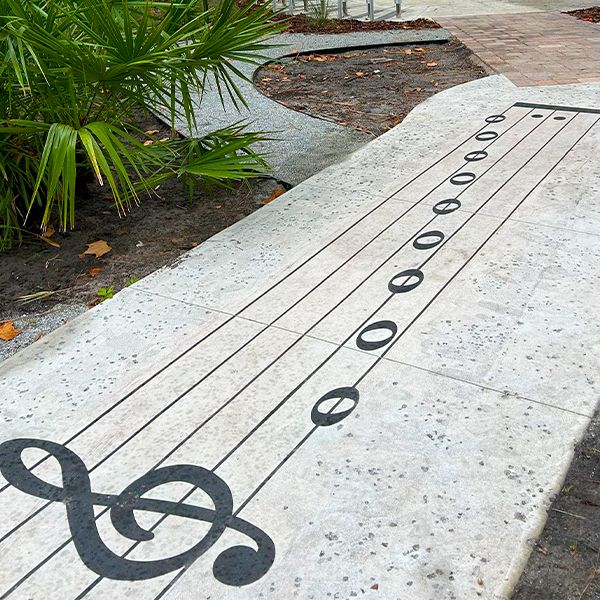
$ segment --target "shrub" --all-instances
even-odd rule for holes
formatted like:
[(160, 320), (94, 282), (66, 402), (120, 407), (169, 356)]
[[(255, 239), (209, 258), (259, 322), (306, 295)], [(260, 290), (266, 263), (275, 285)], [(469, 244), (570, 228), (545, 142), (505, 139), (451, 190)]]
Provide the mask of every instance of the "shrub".
[(231, 0), (223, 0), (218, 7), (206, 12), (203, 0), (170, 0), (151, 2), (136, 0), (0, 0), (0, 252), (20, 239), (23, 226), (45, 228), (52, 220), (63, 230), (74, 225), (80, 187), (92, 177), (110, 188), (117, 210), (124, 212), (138, 200), (138, 193), (174, 176), (213, 183), (255, 176), (265, 167), (262, 157), (251, 149), (261, 135), (236, 125), (197, 139), (171, 138), (145, 145), (132, 116), (137, 110), (149, 111), (160, 105), (171, 115), (172, 126), (176, 118), (185, 119), (192, 131), (197, 100), (209, 79), (213, 81), (222, 96), (244, 103), (233, 76), (242, 76), (233, 61), (255, 62), (259, 53), (267, 47), (263, 40), (278, 28), (267, 20), (271, 9), (251, 4), (240, 8)]

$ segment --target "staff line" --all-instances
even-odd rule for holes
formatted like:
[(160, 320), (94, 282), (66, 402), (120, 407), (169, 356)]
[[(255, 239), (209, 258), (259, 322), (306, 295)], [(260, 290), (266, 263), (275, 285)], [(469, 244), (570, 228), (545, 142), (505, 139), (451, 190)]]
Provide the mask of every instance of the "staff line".
[[(387, 352), (427, 309), (444, 290), (461, 272), (510, 218), (533, 192), (550, 174), (566, 156), (597, 123), (600, 119), (597, 119), (577, 140), (521, 201), (514, 208), (509, 214), (475, 251), (443, 287), (439, 291), (399, 336), (392, 342), (390, 346), (368, 369), (355, 383), (354, 387), (358, 386), (371, 371), (384, 359)], [(315, 432), (320, 426), (314, 426), (296, 445), (247, 498), (233, 514), (237, 516), (241, 511), (287, 462)], [(179, 580), (188, 571), (189, 565), (179, 570), (170, 582), (155, 596), (154, 600), (160, 600)], [(338, 400), (329, 412), (333, 411), (341, 404), (342, 400)]]
[[(285, 281), (321, 253), (389, 201), (397, 194), (406, 188), (458, 150), (494, 123), (487, 123), (473, 134), (412, 178), (353, 223), (322, 247), (266, 290), (252, 300), (228, 319), (211, 331), (195, 342), (149, 377), (132, 389), (128, 393), (67, 439), (62, 445), (66, 445), (70, 443), (138, 391), (219, 330), (257, 302), (263, 297)], [(46, 461), (48, 457), (44, 457), (32, 465), (32, 469)], [(11, 484), (6, 484), (0, 488), (0, 493), (11, 487)], [(503, 115), (516, 106), (512, 105), (499, 114)], [(533, 109), (530, 109), (526, 115), (531, 113)]]
[[(504, 156), (505, 156), (520, 143), (528, 136), (534, 131), (535, 131), (535, 129), (549, 118), (553, 113), (552, 113), (546, 117), (547, 118), (543, 120), (545, 121), (540, 122), (540, 124), (533, 129), (531, 130), (533, 131), (528, 132), (524, 137), (519, 140), (519, 142), (517, 142), (513, 148), (504, 154), (501, 158), (502, 159), (498, 159), (495, 164), (504, 158)], [(439, 215), (435, 215), (431, 220), (418, 231), (417, 230), (417, 234), (414, 234), (413, 235), (410, 239), (406, 240), (408, 241), (404, 243), (402, 247), (403, 247), (414, 238), (415, 235), (416, 235), (421, 232), (423, 228), (427, 226), (430, 222), (438, 216)], [(445, 243), (451, 239), (452, 236), (448, 237), (450, 238), (447, 238), (446, 242), (444, 242), (444, 244), (442, 244), (440, 248), (437, 249), (436, 252), (440, 250), (442, 246), (443, 247), (444, 245), (445, 247)], [(488, 203), (491, 198), (489, 198), (482, 206), (482, 207), (479, 207), (481, 208), (477, 210), (479, 210), (486, 204)], [(305, 383), (308, 379), (308, 378), (313, 377), (311, 376), (315, 373), (313, 372), (307, 379), (305, 379), (303, 383)], [(480, 177), (484, 174), (488, 172), (492, 167), (491, 166), (489, 170), (488, 168)], [(461, 194), (465, 192), (467, 188), (465, 188), (465, 189), (461, 191)], [(538, 152), (536, 152), (536, 156), (541, 150), (542, 149), (538, 150)], [(377, 270), (383, 266), (384, 265), (380, 265)], [(350, 337), (349, 339), (353, 336), (355, 332), (353, 332), (353, 333)], [(374, 273), (371, 273), (367, 278), (371, 276)], [(512, 175), (511, 178), (512, 179), (516, 173)], [(389, 297), (388, 300), (385, 301), (384, 304), (388, 302), (386, 301), (389, 301)], [(338, 307), (337, 306), (332, 309), (332, 310), (336, 310), (334, 309)], [(292, 392), (292, 396), (294, 392), (295, 394), (295, 391), (298, 391), (296, 390)], [(33, 573), (31, 573), (26, 576), (27, 577), (29, 576)], [(532, 156), (527, 162), (533, 158)], [(494, 194), (498, 192), (500, 190), (497, 190)], [(568, 124), (568, 123), (563, 126), (563, 128)], [(359, 288), (361, 284), (362, 286), (362, 283), (358, 286)], [(502, 184), (504, 185), (508, 182), (505, 182), (505, 184)], [(470, 218), (468, 219), (472, 218), (473, 214)], [(298, 340), (294, 343), (298, 343), (296, 342), (300, 340)], [(396, 251), (396, 252), (397, 253), (399, 250)], [(98, 515), (98, 517), (100, 516), (102, 515)], [(560, 131), (563, 129), (561, 128), (562, 129), (558, 131)], [(559, 133), (557, 132), (558, 133), (554, 135), (556, 135)], [(372, 316), (368, 318), (370, 318), (373, 316), (371, 315)], [(358, 331), (360, 328), (359, 326)], [(353, 292), (354, 291), (350, 292), (353, 293)], [(440, 186), (435, 186), (438, 187)], [(379, 310), (381, 307), (378, 309)], [(324, 315), (327, 316), (329, 315)], [(6, 596), (1, 596), (4, 597)], [(547, 143), (549, 143), (548, 141)], [(493, 164), (492, 166), (494, 166)], [(521, 168), (523, 168), (522, 166)], [(460, 170), (459, 168), (458, 170)], [(500, 186), (502, 187), (504, 186)], [(501, 189), (500, 187), (499, 189)], [(323, 316), (322, 318), (324, 318)], [(347, 339), (346, 341), (348, 341)], [(328, 358), (327, 360), (329, 360)], [(318, 368), (320, 368), (319, 366)], [(165, 460), (164, 458), (163, 460)], [(159, 462), (158, 464), (160, 464)], [(217, 466), (219, 466), (218, 464)], [(216, 466), (215, 468), (217, 468)], [(41, 566), (40, 564), (39, 566)], [(519, 170), (520, 172), (520, 169)], [(463, 225), (464, 227), (464, 224)], [(368, 322), (368, 319), (367, 320)], [(361, 326), (362, 328), (362, 325)], [(309, 330), (310, 332), (310, 329)], [(337, 350), (336, 351), (337, 353)], [(221, 463), (222, 465), (222, 462)]]
[[(114, 455), (146, 428), (154, 422), (194, 389), (217, 371), (226, 363), (254, 341), (280, 318), (289, 312), (313, 292), (331, 276), (338, 271), (382, 234), (396, 223), (419, 203), (433, 193), (454, 175), (470, 163), (466, 161), (464, 165), (460, 167), (433, 188), (418, 201), (387, 226), (371, 240), (356, 252), (332, 273), (297, 301), (272, 322), (264, 327), (192, 385), (180, 394), (134, 432), (116, 446), (106, 455), (89, 469), (90, 474)], [(206, 419), (186, 438), (173, 451), (175, 451), (232, 402), (238, 395), (242, 393), (298, 343), (354, 293), (372, 276), (406, 246), (415, 235), (419, 233), (440, 215), (434, 215), (423, 227), (410, 237), (383, 262), (375, 270), (370, 273), (343, 298), (320, 318), (295, 341), (241, 388), (233, 397), (226, 401)], [(0, 544), (51, 505), (53, 501), (48, 501), (30, 514), (0, 538)], [(501, 161), (554, 113), (550, 113), (547, 117), (521, 138), (508, 150), (485, 169), (478, 179), (482, 177)], [(488, 148), (530, 114), (530, 110), (483, 148)], [(462, 188), (460, 193), (455, 196), (457, 198), (465, 192), (475, 183), (477, 179)], [(168, 455), (150, 469), (156, 469)], [(46, 456), (37, 462), (44, 462)], [(34, 464), (32, 469), (38, 465)]]
[[(212, 467), (211, 471), (216, 471), (227, 460), (272, 416), (278, 411), (285, 402), (289, 399), (345, 345), (375, 314), (393, 298), (397, 294), (392, 294), (386, 298), (376, 311), (366, 319), (361, 324), (342, 344), (338, 345), (334, 351), (306, 378), (257, 424), (250, 433), (246, 434), (243, 439)], [(494, 196), (499, 193), (510, 180), (514, 177), (558, 135), (573, 119), (570, 119), (539, 148), (534, 154), (479, 207), (478, 211), (484, 208), (487, 203), (491, 201)], [(476, 215), (476, 212), (470, 215), (465, 222), (461, 224), (459, 228), (432, 252), (430, 256), (423, 262), (419, 268), (421, 268), (457, 233)], [(104, 578), (99, 577), (94, 581), (76, 598), (81, 598), (97, 585)], [(552, 112), (542, 121), (538, 124), (525, 136), (519, 140), (515, 147), (551, 117), (554, 113)], [(265, 480), (242, 505), (238, 509), (234, 514), (235, 517), (266, 482)], [(436, 214), (432, 219), (403, 244), (403, 247), (417, 236), (425, 227), (439, 216), (444, 216)], [(148, 530), (153, 531), (169, 516), (165, 514), (158, 518), (156, 522)], [(193, 436), (189, 436), (181, 442), (173, 449), (169, 453), (163, 460), (167, 458), (189, 440)], [(184, 502), (197, 488), (194, 486), (177, 502)], [(136, 541), (122, 556), (126, 557), (141, 543)], [(506, 153), (491, 166), (483, 172), (480, 178), (509, 153), (510, 151)], [(316, 426), (308, 435), (306, 439), (320, 426)], [(458, 197), (467, 191), (464, 189), (455, 197)], [(335, 410), (339, 403), (338, 401), (331, 410)], [(228, 403), (240, 393), (238, 392)], [(405, 333), (408, 328), (406, 328), (401, 335)], [(162, 594), (155, 598), (163, 597)], [(377, 270), (383, 266), (382, 263)], [(293, 345), (299, 341), (298, 339)]]

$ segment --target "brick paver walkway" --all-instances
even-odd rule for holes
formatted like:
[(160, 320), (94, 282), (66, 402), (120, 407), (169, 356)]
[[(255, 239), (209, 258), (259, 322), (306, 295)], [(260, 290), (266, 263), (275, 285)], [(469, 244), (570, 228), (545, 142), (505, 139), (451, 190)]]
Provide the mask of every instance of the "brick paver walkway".
[(505, 75), (518, 86), (600, 82), (600, 25), (585, 22), (561, 13), (528, 13), (504, 15), (484, 15), (455, 18), (438, 18), (438, 22), (447, 28), (491, 67)]

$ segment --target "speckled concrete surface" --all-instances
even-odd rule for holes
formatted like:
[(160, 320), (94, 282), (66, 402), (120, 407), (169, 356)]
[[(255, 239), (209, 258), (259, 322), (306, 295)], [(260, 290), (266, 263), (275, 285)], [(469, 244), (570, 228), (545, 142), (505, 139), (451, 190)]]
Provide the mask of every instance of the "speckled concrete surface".
[(78, 303), (64, 303), (47, 310), (38, 310), (25, 314), (21, 312), (10, 311), (0, 314), (0, 322), (15, 320), (15, 325), (22, 331), (18, 336), (9, 342), (0, 343), (0, 361), (26, 347), (86, 311), (88, 307), (84, 304)]
[[(572, 450), (597, 404), (600, 310), (595, 299), (600, 277), (600, 210), (597, 178), (600, 137), (600, 84), (519, 89), (499, 75), (440, 93), (415, 109), (402, 124), (187, 254), (178, 264), (150, 275), (0, 365), (0, 595), (10, 598), (142, 598), (305, 599), (370, 597), (393, 599), (508, 598), (570, 461)], [(566, 110), (541, 104), (593, 110)]]

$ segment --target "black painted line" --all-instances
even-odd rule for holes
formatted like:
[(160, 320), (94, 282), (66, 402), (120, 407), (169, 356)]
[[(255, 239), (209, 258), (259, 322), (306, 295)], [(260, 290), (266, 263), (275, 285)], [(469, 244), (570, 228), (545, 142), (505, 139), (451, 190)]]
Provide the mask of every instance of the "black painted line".
[[(193, 437), (210, 421), (230, 404), (241, 394), (297, 344), (315, 327), (330, 314), (374, 273), (370, 273), (367, 277), (352, 290), (335, 306), (318, 320), (307, 332), (303, 334), (273, 360), (257, 374), (244, 386), (237, 391), (232, 397), (222, 404), (197, 426), (193, 431), (188, 434), (173, 447), (169, 451), (162, 459), (148, 470), (151, 471), (159, 467), (163, 462), (167, 460)], [(100, 576), (85, 589), (75, 600), (81, 598), (97, 585), (104, 578)], [(376, 271), (383, 267), (388, 261), (412, 240), (411, 236), (386, 261), (377, 267)], [(165, 520), (167, 515), (165, 514), (160, 517), (148, 530), (152, 531), (157, 527)], [(197, 488), (193, 487), (177, 502), (182, 504)], [(121, 556), (125, 557), (137, 547), (140, 542), (136, 542)], [(214, 471), (226, 460), (221, 458), (211, 470)], [(426, 224), (422, 226), (421, 230), (427, 227), (438, 215), (434, 215)], [(96, 516), (96, 520), (110, 509), (106, 507)], [(299, 388), (295, 388), (291, 393), (295, 393)], [(340, 347), (336, 345), (335, 353)]]
[[(511, 211), (494, 230), (480, 245), (475, 251), (416, 316), (396, 339), (392, 341), (387, 350), (381, 356), (377, 357), (374, 362), (356, 382), (353, 387), (358, 386), (361, 382), (385, 356), (387, 352), (404, 334), (462, 271), (518, 209), (549, 175), (575, 146), (591, 129), (598, 121), (597, 119), (560, 158), (555, 164), (522, 199)], [(314, 426), (296, 445), (244, 501), (235, 512), (234, 516), (238, 515), (241, 511), (259, 492), (313, 434), (320, 426)], [(189, 567), (184, 567), (177, 574), (153, 600), (159, 600), (182, 577)], [(536, 152), (535, 156), (574, 120), (570, 119), (564, 126), (560, 128), (542, 148)], [(180, 501), (184, 501), (197, 488), (194, 488)], [(340, 399), (329, 411), (333, 411), (341, 403)]]
[[(570, 148), (559, 160), (529, 192), (478, 248), (473, 254), (443, 286), (401, 333), (390, 345), (390, 349), (398, 340), (408, 330), (439, 295), (443, 291), (508, 220), (510, 217), (563, 159), (570, 150)], [(320, 427), (315, 425), (257, 487), (253, 491), (244, 501), (233, 514), (237, 516), (243, 509), (260, 491), (297, 451)], [(570, 119), (531, 157), (512, 175), (511, 179), (519, 172), (566, 128), (574, 119)], [(184, 575), (189, 567), (184, 567), (175, 576), (161, 591), (154, 599), (159, 600)], [(353, 387), (357, 387), (364, 378), (384, 357), (385, 353), (376, 358), (374, 362), (358, 380)], [(494, 193), (478, 210), (484, 207), (506, 184), (508, 179)], [(179, 501), (184, 502), (193, 492), (197, 488), (193, 488)], [(218, 463), (218, 467), (234, 452), (230, 452), (227, 456)], [(341, 399), (329, 411), (333, 412), (342, 401)], [(473, 213), (462, 226), (472, 219), (477, 213)], [(160, 520), (165, 520), (167, 515), (163, 515)], [(341, 348), (339, 347), (334, 351), (334, 355)], [(386, 302), (396, 294), (391, 294)], [(355, 330), (361, 331), (362, 325)], [(582, 135), (576, 143), (583, 137)], [(305, 381), (309, 379), (311, 375)]]
[[(351, 336), (340, 345), (338, 345), (332, 354), (324, 361), (300, 384), (277, 405), (255, 426), (251, 432), (245, 435), (243, 439), (213, 466), (212, 471), (215, 471), (227, 460), (272, 416), (280, 409), (286, 401), (290, 398), (343, 347), (346, 342), (353, 337), (356, 332), (360, 331), (364, 324), (375, 315), (372, 314), (355, 330)], [(318, 424), (307, 434), (276, 468), (268, 478), (264, 480), (240, 506), (234, 513), (235, 517), (245, 507), (267, 482), (270, 477), (278, 470), (282, 467), (293, 454), (319, 427)], [(477, 209), (479, 211), (518, 173), (554, 139), (574, 119), (570, 119), (555, 133), (508, 179)], [(539, 127), (551, 117), (553, 113), (551, 113), (523, 137), (510, 149), (498, 159), (494, 163), (479, 176), (479, 179), (488, 172)], [(164, 596), (164, 595), (186, 571), (188, 567), (184, 567), (166, 587), (156, 596), (156, 600)], [(169, 451), (168, 455), (163, 458), (161, 462), (165, 460), (191, 439), (195, 433), (193, 432), (187, 438), (179, 442), (177, 446)], [(432, 219), (403, 244), (401, 248), (394, 252), (394, 255), (402, 249), (436, 218), (441, 215), (436, 214)], [(75, 600), (82, 598), (104, 578), (99, 576), (95, 581), (90, 584)], [(177, 503), (184, 502), (198, 489), (193, 485)], [(150, 531), (154, 531), (169, 515), (164, 514), (150, 527)], [(477, 214), (473, 213), (451, 236), (449, 236), (442, 246), (448, 241)], [(122, 556), (124, 557), (130, 554), (141, 542), (135, 542)], [(227, 401), (228, 404), (247, 388), (243, 388)], [(391, 294), (383, 303), (378, 310), (384, 306), (396, 294)], [(333, 411), (341, 403), (341, 399), (331, 408), (329, 412)], [(269, 366), (265, 368), (259, 376), (274, 364), (278, 359), (277, 357)], [(375, 270), (377, 271), (393, 257), (390, 257)], [(309, 331), (328, 315), (325, 315), (307, 331)], [(372, 276), (373, 272), (367, 276), (359, 286)], [(299, 342), (305, 334), (302, 337), (295, 341), (292, 346)], [(345, 297), (333, 310), (349, 296)], [(458, 196), (466, 191), (466, 187)], [(423, 264), (431, 258), (430, 255)], [(533, 189), (534, 189), (540, 184), (538, 183)], [(154, 468), (162, 463), (158, 463)], [(375, 364), (380, 361), (376, 360)], [(371, 366), (367, 372), (371, 370)]]
[[(219, 330), (261, 299), (307, 264), (323, 251), (334, 243), (348, 232), (390, 200), (397, 194), (444, 160), (477, 135), (493, 124), (487, 123), (462, 142), (399, 188), (361, 217), (324, 246), (287, 274), (281, 279), (259, 295), (225, 321), (204, 336), (162, 367), (152, 375), (137, 386), (66, 440), (62, 445), (66, 446), (104, 417), (147, 384)], [(527, 113), (491, 142), (498, 139), (529, 114)], [(48, 457), (44, 457), (32, 465), (31, 470), (46, 461)], [(11, 484), (6, 484), (0, 488), (0, 494), (10, 487)], [(512, 105), (499, 114), (504, 114), (516, 105)], [(457, 169), (449, 177), (461, 169)], [(447, 180), (443, 180), (438, 186), (442, 184)]]
[(518, 102), (513, 105), (519, 107), (543, 110), (547, 110), (560, 111), (581, 113), (594, 114), (600, 114), (600, 109), (582, 108), (561, 106), (557, 105), (551, 105), (541, 104), (522, 102)]
[[(254, 376), (251, 381), (238, 391), (233, 397), (228, 400), (215, 411), (206, 419), (190, 434), (185, 438), (154, 466), (150, 470), (156, 469), (159, 466), (190, 439), (205, 425), (251, 385), (269, 368), (304, 337), (304, 335), (297, 340), (257, 375)], [(88, 471), (91, 472), (122, 448), (123, 445), (129, 441), (146, 426), (155, 420), (184, 395), (188, 392), (184, 392), (184, 393), (159, 413), (153, 417), (151, 421), (149, 422), (138, 431), (127, 439), (124, 443), (122, 443), (108, 455), (104, 457), (101, 461)], [(370, 274), (343, 299), (327, 313), (320, 318), (307, 332), (309, 332), (333, 311), (344, 301), (373, 274), (381, 268), (394, 256), (389, 258), (372, 273)], [(25, 524), (40, 513), (53, 502), (48, 502), (31, 514), (23, 521), (9, 532), (0, 542)], [(517, 143), (500, 157), (495, 163), (483, 172), (482, 175), (488, 172), (493, 166), (499, 162), (509, 153), (540, 126), (545, 121), (540, 121), (540, 123), (530, 131), (526, 135), (519, 139)], [(394, 252), (394, 255), (413, 239), (414, 235), (418, 234), (434, 220), (438, 215), (434, 215), (434, 217), (403, 244), (398, 250)], [(194, 387), (204, 380), (220, 367), (227, 359), (225, 360), (206, 375), (190, 389)], [(249, 340), (240, 348), (236, 352), (236, 353), (251, 342), (266, 329), (266, 327), (257, 333), (254, 337)], [(519, 119), (501, 135), (507, 132), (530, 113), (528, 113)], [(99, 513), (96, 518), (98, 518), (106, 512), (107, 508)], [(300, 388), (298, 387), (292, 391), (290, 397)], [(449, 175), (444, 181), (436, 186), (436, 188), (449, 179)], [(325, 363), (323, 363), (316, 369), (318, 370)], [(356, 333), (357, 332), (353, 332), (349, 339)], [(245, 442), (247, 438), (244, 439), (241, 443)], [(309, 377), (310, 377), (315, 373), (313, 372)], [(502, 136), (498, 136), (497, 140)], [(492, 144), (488, 144), (487, 148)], [(464, 191), (469, 188), (465, 188)], [(457, 171), (460, 170), (461, 166)], [(344, 343), (348, 341), (347, 339)]]
[[(596, 124), (598, 120), (593, 123), (563, 155), (556, 163), (530, 191), (526, 195), (509, 214), (476, 250), (436, 295), (436, 297), (441, 293), (481, 250), (509, 219), (510, 217), (550, 174), (566, 156)], [(233, 516), (237, 516), (241, 511), (277, 473), (300, 448), (314, 433), (320, 426), (314, 426), (297, 444), (246, 499), (235, 512)], [(178, 580), (183, 576), (189, 567), (184, 567), (177, 574), (153, 600), (158, 600), (163, 597), (166, 592), (173, 587)], [(361, 378), (356, 382), (355, 388), (364, 378), (385, 356), (380, 356)], [(434, 297), (413, 321), (413, 324), (435, 299)], [(330, 412), (334, 411), (341, 402), (340, 399), (330, 410)], [(403, 335), (404, 331), (392, 344), (392, 345)]]
[[(364, 245), (339, 266), (316, 286), (311, 289), (269, 324), (267, 324), (241, 346), (173, 400), (165, 406), (148, 421), (115, 447), (88, 471), (92, 472), (120, 450), (131, 440), (194, 389), (211, 376), (229, 360), (235, 356), (254, 341), (272, 325), (294, 308), (332, 276), (336, 273), (374, 241), (438, 188), (451, 178), (452, 173), (435, 186), (417, 202), (411, 205), (398, 217), (377, 234), (374, 238)], [(367, 279), (381, 268), (398, 252), (403, 248), (405, 243), (398, 250), (358, 285), (345, 297), (312, 326), (298, 339), (257, 375), (251, 379), (248, 383), (197, 427), (192, 434), (196, 433), (241, 393), (256, 381), (260, 376), (315, 327), (363, 284)], [(34, 518), (54, 502), (48, 501), (35, 510), (0, 538), (0, 544)], [(488, 168), (482, 174), (486, 173), (545, 121), (542, 121), (530, 131)], [(488, 148), (529, 115), (529, 111), (483, 148)], [(213, 333), (237, 316), (244, 318), (240, 314), (245, 308), (226, 321), (209, 335)], [(48, 457), (44, 457), (31, 467), (33, 469), (45, 461)], [(460, 171), (465, 165), (454, 170), (453, 174)], [(469, 188), (472, 183), (462, 189), (461, 194)], [(424, 227), (433, 221), (439, 215), (435, 215)], [(163, 461), (159, 461), (151, 470), (157, 468)], [(163, 460), (168, 459), (168, 454)], [(406, 243), (410, 242), (411, 236)], [(6, 488), (11, 486), (7, 483)]]
[[(4, 598), (6, 597), (19, 586), (29, 577), (36, 571), (52, 558), (70, 542), (72, 538), (68, 540), (48, 556), (40, 563), (35, 567), (27, 574), (4, 595), (0, 597), (0, 598)], [(202, 426), (205, 424), (217, 414), (226, 406), (236, 397), (246, 389), (247, 389), (247, 387), (253, 383), (255, 379), (262, 375), (262, 371), (259, 375), (255, 376), (255, 378), (248, 384), (243, 388), (237, 392), (235, 396), (231, 398), (223, 405), (200, 426)], [(488, 171), (497, 163), (501, 160), (509, 153), (519, 144), (530, 135), (534, 131), (536, 130), (539, 125), (537, 125), (523, 137), (519, 139), (519, 141), (510, 149), (499, 159), (497, 159), (497, 160), (492, 167), (488, 168), (482, 175), (486, 173)], [(170, 451), (168, 455), (164, 457), (151, 469), (150, 470), (154, 469), (167, 459), (172, 454), (182, 446), (187, 441), (187, 439), (179, 443), (175, 448)], [(40, 508), (23, 522), (11, 531), (11, 533), (15, 533), (13, 532), (20, 527), (26, 522), (38, 514), (48, 506), (52, 503), (50, 502)], [(286, 400), (294, 394), (306, 381), (316, 373), (321, 366), (327, 362), (332, 355), (324, 362), (312, 373), (294, 390), (292, 392), (286, 399)], [(522, 117), (518, 120), (499, 136), (492, 141), (492, 143), (498, 139), (518, 123), (530, 113), (528, 113)], [(96, 517), (96, 520), (106, 512), (110, 509), (107, 508), (99, 513)], [(337, 306), (332, 309), (317, 322), (313, 327), (317, 324), (331, 312), (337, 308)], [(437, 185), (435, 189), (447, 181), (451, 176), (448, 176), (447, 178), (443, 180), (440, 184)], [(360, 329), (364, 323), (357, 329), (357, 330), (353, 332), (349, 339), (354, 336), (355, 333), (360, 330)], [(334, 353), (335, 354), (348, 340), (346, 340), (342, 345), (338, 346), (338, 347)], [(385, 304), (390, 299), (388, 299), (376, 310), (380, 310)], [(410, 238), (403, 245), (403, 246), (410, 242), (413, 239), (414, 235)], [(422, 229), (428, 225), (431, 221), (430, 221), (420, 229), (417, 233), (418, 234)], [(301, 338), (298, 339), (292, 344), (292, 346), (299, 342)], [(243, 439), (241, 443), (238, 446), (245, 442), (248, 436), (247, 437)], [(107, 456), (100, 462), (103, 462), (109, 458), (109, 456)], [(161, 412), (160, 414), (153, 417), (153, 420), (162, 414)], [(215, 468), (216, 469), (223, 461), (224, 463), (224, 458)], [(360, 283), (358, 287), (354, 289), (356, 289), (361, 286), (363, 282)], [(456, 172), (460, 170), (460, 169), (465, 167), (461, 167), (454, 172)], [(252, 339), (248, 341), (245, 345), (254, 339), (253, 337)], [(94, 467), (89, 471), (91, 472), (96, 467)], [(546, 120), (545, 118), (545, 120), (540, 122), (540, 125)], [(219, 327), (223, 326), (226, 322), (219, 326)], [(273, 362), (275, 362), (281, 357), (279, 357)], [(262, 331), (255, 336), (256, 338)], [(46, 459), (41, 459), (41, 463), (42, 462)], [(356, 290), (353, 290), (349, 293), (352, 293)], [(116, 450), (110, 455), (114, 454), (117, 450)], [(382, 266), (384, 265), (380, 265), (377, 270)], [(192, 489), (190, 493), (191, 493), (195, 490)], [(297, 268), (299, 268), (304, 265), (301, 265)], [(372, 318), (373, 315), (372, 315), (368, 318)], [(199, 382), (194, 385), (194, 387), (195, 387)], [(411, 208), (415, 206), (416, 205), (412, 205)], [(33, 468), (38, 465), (33, 465), (35, 466), (31, 468)], [(491, 144), (488, 144), (487, 148)], [(426, 195), (428, 195), (432, 192), (430, 192)], [(435, 215), (435, 217), (436, 217), (440, 215)], [(236, 316), (238, 315), (234, 315), (232, 318)], [(266, 368), (268, 368), (272, 365), (270, 365)], [(156, 523), (157, 526), (160, 523)], [(365, 322), (369, 321), (367, 319)], [(311, 327), (312, 328), (307, 331), (309, 331), (313, 328)], [(196, 434), (194, 432), (192, 435)], [(466, 187), (464, 191), (466, 191)], [(323, 248), (319, 251), (323, 250)], [(263, 373), (265, 369), (264, 368)], [(238, 351), (240, 350), (239, 348)], [(285, 350), (284, 353), (286, 352)]]
[[(529, 197), (555, 169), (581, 140), (600, 120), (598, 117), (585, 131), (577, 140), (543, 176), (539, 181), (510, 212), (456, 272), (442, 287), (427, 304), (414, 318), (401, 333), (390, 343), (386, 349), (357, 381), (354, 385), (357, 386), (385, 356), (408, 329), (413, 325), (441, 294), (448, 286), (476, 256), (492, 237), (496, 235), (501, 228)], [(562, 132), (564, 126), (554, 135), (552, 139)], [(569, 124), (577, 117), (575, 117), (566, 122)]]
[[(409, 212), (423, 200), (436, 190), (440, 186), (444, 184), (452, 175), (450, 175), (431, 190), (417, 202), (413, 204), (403, 213), (396, 219), (392, 223), (387, 226), (369, 242), (357, 251), (349, 258), (345, 262), (340, 265), (323, 280), (316, 286), (310, 290), (301, 298), (292, 305), (281, 314), (273, 321), (270, 324), (274, 323), (281, 318), (291, 310), (300, 302), (303, 300), (314, 291), (321, 285), (342, 268), (351, 260), (365, 248), (399, 220)], [(129, 396), (139, 390), (139, 387), (138, 387), (121, 400), (114, 405), (108, 410), (103, 413), (88, 425), (87, 427), (80, 431), (71, 438), (65, 442), (65, 445), (72, 441), (92, 425), (103, 417), (116, 407), (124, 400)], [(234, 314), (229, 313), (225, 313), (222, 311), (216, 311), (230, 316), (230, 318), (208, 334), (200, 341), (195, 343), (194, 346), (196, 346), (229, 322), (237, 316), (241, 316), (241, 312), (245, 311), (250, 305), (249, 305)], [(484, 148), (487, 148), (515, 126), (530, 113), (526, 113), (526, 114), (516, 121), (489, 144)], [(45, 457), (33, 464), (31, 468), (35, 468), (48, 459)], [(174, 361), (179, 359), (186, 353), (191, 350), (189, 348), (181, 355), (168, 364), (165, 368), (167, 368), (172, 365)], [(192, 390), (199, 383), (204, 379), (202, 379), (187, 390), (184, 394)], [(10, 484), (6, 484), (3, 488), (0, 488), (0, 493), (9, 487), (10, 487)], [(261, 332), (260, 332), (248, 341), (248, 343), (254, 340)], [(10, 533), (0, 538), (0, 543), (7, 537)], [(372, 212), (380, 207), (384, 203), (381, 203), (370, 212)], [(230, 358), (234, 356), (242, 348), (240, 348), (232, 354)], [(452, 174), (457, 172), (465, 166), (457, 168)], [(269, 293), (273, 288), (273, 287), (263, 293), (263, 295)], [(207, 309), (207, 310), (214, 311), (214, 309), (207, 307), (203, 307)], [(393, 192), (395, 193), (386, 200), (386, 201), (390, 199), (394, 195), (399, 192)], [(255, 321), (249, 318), (246, 320), (250, 320), (259, 323), (259, 321)], [(327, 245), (330, 245), (336, 241), (334, 240)], [(291, 273), (287, 275), (286, 274), (286, 278), (293, 274)], [(324, 246), (319, 252), (325, 249)], [(176, 401), (181, 398), (181, 396), (176, 399)], [(442, 160), (448, 156), (444, 156)], [(414, 179), (409, 182), (411, 184)], [(213, 374), (212, 370), (209, 374)], [(305, 265), (300, 265), (299, 268)], [(478, 136), (478, 133), (474, 134)], [(240, 318), (246, 318), (245, 316)], [(209, 375), (207, 375), (203, 378), (205, 378)], [(464, 142), (462, 145), (467, 142)]]

